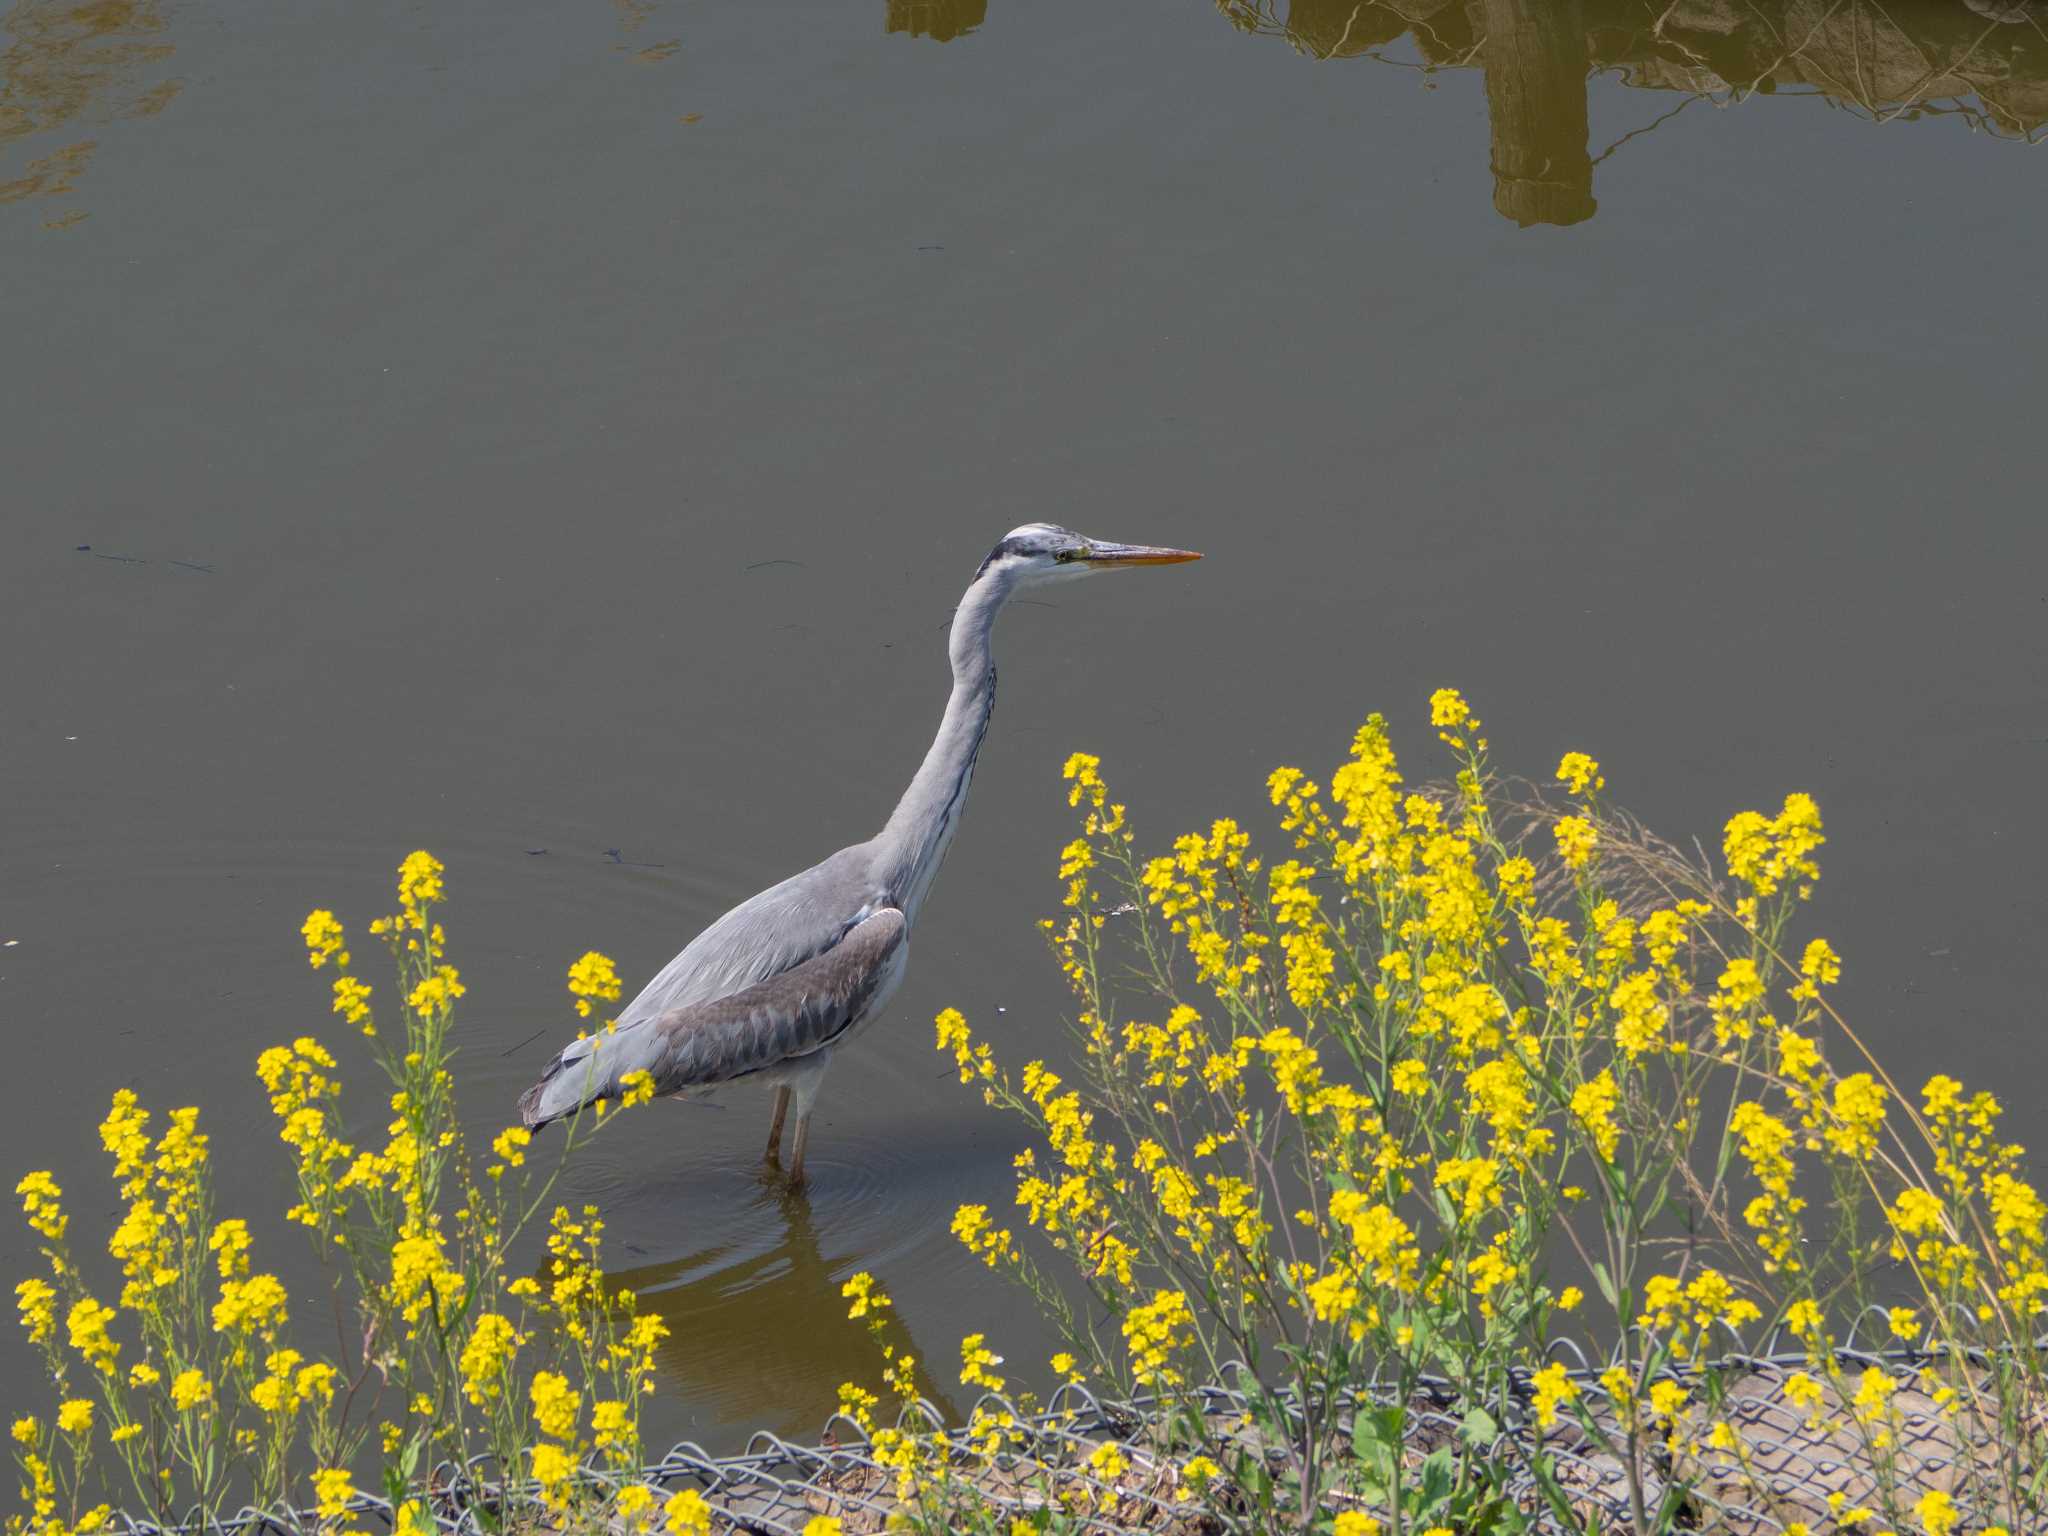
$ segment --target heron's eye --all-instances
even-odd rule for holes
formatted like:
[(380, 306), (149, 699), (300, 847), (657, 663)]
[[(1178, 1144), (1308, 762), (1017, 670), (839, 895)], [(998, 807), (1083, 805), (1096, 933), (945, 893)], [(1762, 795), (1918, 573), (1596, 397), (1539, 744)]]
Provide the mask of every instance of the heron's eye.
[(1068, 563), (1078, 557), (1079, 551), (1068, 549), (1054, 550), (1054, 558), (1057, 563)]

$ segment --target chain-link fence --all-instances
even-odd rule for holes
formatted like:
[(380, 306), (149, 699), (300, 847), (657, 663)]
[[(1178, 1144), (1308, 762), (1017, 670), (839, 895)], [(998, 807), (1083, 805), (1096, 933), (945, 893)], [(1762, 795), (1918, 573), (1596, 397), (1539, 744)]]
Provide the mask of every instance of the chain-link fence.
[[(2011, 1449), (1976, 1416), (1951, 1413), (1918, 1385), (1894, 1385), (1877, 1426), (1862, 1422), (1829, 1386), (1819, 1404), (1796, 1408), (1784, 1395), (1785, 1378), (1812, 1365), (1802, 1352), (1726, 1355), (1684, 1374), (1689, 1387), (1718, 1377), (1721, 1418), (1735, 1431), (1716, 1448), (1673, 1451), (1660, 1435), (1643, 1434), (1634, 1470), (1567, 1416), (1540, 1436), (1551, 1474), (1576, 1519), (1565, 1523), (1528, 1469), (1539, 1433), (1524, 1401), (1488, 1442), (1475, 1440), (1445, 1381), (1422, 1380), (1407, 1401), (1405, 1453), (1412, 1467), (1441, 1447), (1493, 1463), (1493, 1483), (1526, 1514), (1531, 1532), (1633, 1531), (1679, 1487), (1674, 1529), (1737, 1536), (1780, 1536), (1799, 1521), (1830, 1529), (1839, 1511), (1882, 1501), (1871, 1436), (1884, 1435), (1890, 1485), (1909, 1500), (1928, 1490), (1950, 1492), (1962, 1506), (1972, 1485), (1996, 1484)], [(1000, 1396), (985, 1396), (976, 1408), (1004, 1423), (1004, 1450), (992, 1457), (975, 1448), (968, 1428), (945, 1429), (929, 1404), (914, 1410), (915, 1428), (942, 1448), (953, 1477), (994, 1508), (1022, 1516), (1054, 1503), (1079, 1530), (1194, 1534), (1221, 1529), (1181, 1470), (1195, 1445), (1169, 1456), (1151, 1446), (1163, 1405), (1152, 1397), (1113, 1402), (1071, 1385), (1060, 1388), (1045, 1411), (1023, 1415)], [(737, 1455), (715, 1456), (686, 1441), (632, 1476), (586, 1469), (580, 1476), (591, 1493), (607, 1493), (637, 1481), (664, 1499), (688, 1487), (703, 1495), (716, 1531), (796, 1536), (818, 1515), (836, 1517), (848, 1536), (882, 1531), (897, 1506), (897, 1473), (852, 1422), (835, 1416), (817, 1444), (799, 1445), (762, 1431)], [(504, 1516), (541, 1510), (537, 1489), (484, 1462), (437, 1468), (419, 1494), (445, 1536), (479, 1536)], [(1248, 1395), (1229, 1377), (1198, 1392), (1207, 1451), (1261, 1449)], [(318, 1523), (307, 1510), (248, 1510), (212, 1526), (222, 1536), (303, 1536)], [(1938, 1358), (1913, 1350), (1856, 1348), (1852, 1343), (1836, 1356), (1848, 1379), (1877, 1366), (1896, 1384)], [(1598, 1381), (1602, 1368), (1581, 1359), (1568, 1373), (1592, 1419), (1620, 1444), (1615, 1405)], [(1343, 1435), (1356, 1408), (1393, 1406), (1396, 1395), (1367, 1387), (1350, 1397), (1336, 1423)], [(389, 1501), (361, 1496), (352, 1506), (361, 1524), (398, 1524)], [(127, 1536), (172, 1536), (164, 1528), (122, 1516)], [(1965, 1382), (1984, 1381), (1990, 1361), (1962, 1361)], [(1093, 1456), (1108, 1442), (1119, 1448), (1107, 1467)], [(199, 1536), (202, 1521), (172, 1528)]]

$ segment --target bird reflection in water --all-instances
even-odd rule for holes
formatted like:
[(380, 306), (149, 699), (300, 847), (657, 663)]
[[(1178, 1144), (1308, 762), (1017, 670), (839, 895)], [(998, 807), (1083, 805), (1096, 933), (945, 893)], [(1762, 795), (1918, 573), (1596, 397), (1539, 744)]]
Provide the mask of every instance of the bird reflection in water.
[[(641, 1314), (659, 1314), (670, 1329), (656, 1356), (661, 1396), (688, 1405), (694, 1418), (691, 1437), (708, 1437), (725, 1426), (768, 1428), (788, 1436), (813, 1437), (835, 1409), (842, 1381), (878, 1388), (883, 1360), (864, 1324), (850, 1320), (842, 1289), (847, 1278), (864, 1267), (861, 1252), (824, 1252), (806, 1195), (766, 1176), (744, 1211), (743, 1229), (757, 1239), (727, 1241), (678, 1258), (606, 1274), (611, 1283), (635, 1292)], [(920, 1389), (952, 1422), (959, 1416), (897, 1307), (882, 1314), (882, 1342), (918, 1360)]]

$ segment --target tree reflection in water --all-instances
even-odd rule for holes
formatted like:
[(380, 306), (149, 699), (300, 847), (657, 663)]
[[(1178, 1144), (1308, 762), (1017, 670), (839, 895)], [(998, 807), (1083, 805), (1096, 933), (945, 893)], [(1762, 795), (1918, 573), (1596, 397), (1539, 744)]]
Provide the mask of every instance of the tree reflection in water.
[(1612, 72), (1634, 88), (1681, 93), (1683, 101), (1730, 107), (1758, 94), (1807, 94), (1876, 123), (1953, 116), (1992, 136), (2038, 143), (2048, 122), (2048, 2), (2035, 0), (1739, 0), (1228, 0), (1216, 0), (1228, 20), (1247, 33), (1278, 37), (1313, 59), (1365, 58), (1417, 70), (1480, 69), (1487, 80), (1496, 209), (1519, 224), (1572, 224), (1593, 214), (1592, 171), (1619, 143), (1596, 155), (1588, 149), (1585, 81), (1594, 72)]
[[(0, 20), (0, 156), (6, 156), (16, 143), (47, 135), (67, 137), (84, 126), (119, 118), (154, 117), (176, 96), (182, 83), (174, 79), (143, 84), (175, 50), (162, 36), (166, 26), (157, 0), (19, 0)], [(45, 145), (12, 174), (0, 160), (0, 204), (67, 197), (99, 148), (95, 138)], [(44, 221), (47, 228), (64, 228), (87, 216), (76, 210)]]
[[(1478, 69), (1485, 74), (1497, 211), (1521, 225), (1578, 223), (1594, 214), (1593, 169), (1616, 145), (1594, 156), (1588, 146), (1586, 82), (1590, 73), (1612, 71), (1629, 85), (1728, 107), (1756, 94), (1810, 94), (1878, 123), (1953, 115), (1994, 136), (2037, 142), (2048, 124), (2048, 0), (1727, 0), (1215, 0), (1227, 19), (1246, 33), (1279, 37), (1316, 60), (1367, 58), (1419, 70)], [(986, 0), (887, 0), (887, 29), (948, 39), (985, 21)]]
[[(1486, 79), (1496, 210), (1519, 224), (1573, 225), (1594, 215), (1593, 168), (1643, 128), (1594, 155), (1588, 144), (1586, 82), (1591, 73), (1611, 72), (1638, 89), (1681, 93), (1682, 102), (1732, 106), (1758, 94), (1806, 94), (1877, 123), (1955, 116), (1988, 135), (2034, 143), (2048, 132), (2048, 0), (1606, 0), (1214, 0), (1232, 24), (1247, 33), (1281, 38), (1307, 57), (1324, 60), (1368, 58), (1415, 70), (1479, 69)], [(972, 31), (986, 20), (987, 0), (886, 0), (886, 30), (948, 40)]]
[(885, 32), (928, 38), (941, 42), (950, 41), (974, 31), (986, 21), (987, 0), (886, 0)]

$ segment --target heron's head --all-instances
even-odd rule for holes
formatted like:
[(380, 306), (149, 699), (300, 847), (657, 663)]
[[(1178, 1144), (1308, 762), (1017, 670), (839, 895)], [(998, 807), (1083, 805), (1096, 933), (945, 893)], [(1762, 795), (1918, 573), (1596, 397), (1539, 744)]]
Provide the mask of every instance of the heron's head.
[(1038, 585), (1101, 572), (1192, 561), (1202, 557), (1196, 552), (1173, 548), (1120, 543), (1088, 537), (1048, 523), (1030, 523), (1011, 531), (990, 551), (977, 575), (997, 570), (1019, 585)]

